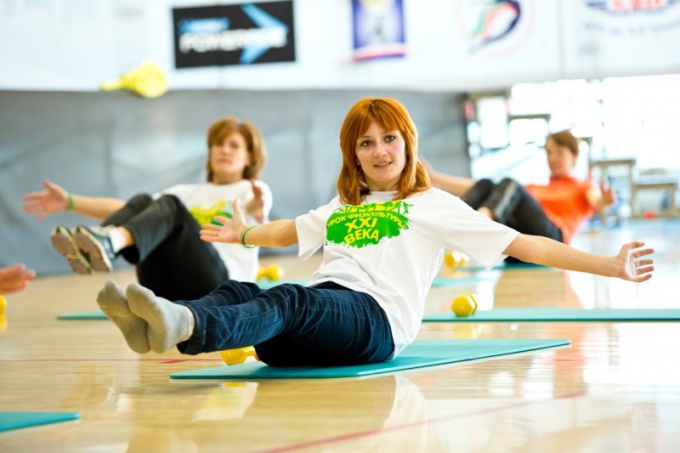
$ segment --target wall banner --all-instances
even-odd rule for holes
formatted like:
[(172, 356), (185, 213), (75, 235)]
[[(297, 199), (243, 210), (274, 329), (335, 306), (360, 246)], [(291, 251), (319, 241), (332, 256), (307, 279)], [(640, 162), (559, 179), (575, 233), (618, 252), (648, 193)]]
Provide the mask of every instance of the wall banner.
[(404, 56), (406, 52), (405, 39), (403, 0), (352, 0), (354, 36), (354, 61), (360, 61), (379, 58)]
[(180, 8), (173, 8), (175, 68), (190, 68), (210, 66), (239, 65), (295, 61), (295, 47), (293, 15), (293, 0), (282, 1), (234, 4), (215, 6)]

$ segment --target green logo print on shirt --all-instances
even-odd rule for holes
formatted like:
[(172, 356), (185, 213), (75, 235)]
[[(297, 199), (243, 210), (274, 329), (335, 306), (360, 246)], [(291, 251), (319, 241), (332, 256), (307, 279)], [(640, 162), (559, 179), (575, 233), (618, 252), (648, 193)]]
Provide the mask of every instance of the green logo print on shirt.
[(230, 219), (233, 218), (233, 201), (220, 200), (211, 206), (206, 207), (196, 206), (188, 208), (189, 211), (200, 226), (211, 223), (218, 224), (212, 220), (216, 216), (222, 216)]
[(382, 203), (377, 203), (355, 206), (347, 205), (339, 207), (330, 216), (327, 222), (327, 243), (342, 244), (358, 248), (379, 243), (381, 239), (395, 237), (400, 234), (401, 230), (408, 229), (409, 221), (407, 216), (408, 210), (411, 205), (403, 201), (390, 201)]

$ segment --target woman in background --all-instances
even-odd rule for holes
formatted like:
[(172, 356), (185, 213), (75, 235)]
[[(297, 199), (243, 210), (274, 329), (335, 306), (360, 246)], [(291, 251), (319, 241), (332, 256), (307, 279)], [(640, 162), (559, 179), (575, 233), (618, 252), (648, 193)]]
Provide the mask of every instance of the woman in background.
[(450, 175), (439, 172), (428, 166), (429, 175), (434, 185), (459, 197), (474, 209), (493, 220), (508, 226), (522, 233), (547, 237), (568, 244), (588, 218), (615, 202), (612, 188), (599, 187), (590, 181), (581, 181), (570, 174), (579, 155), (579, 142), (569, 131), (562, 131), (548, 135), (545, 146), (547, 161), (550, 172), (550, 179), (548, 185), (538, 185), (532, 184), (523, 186), (513, 179), (506, 178), (497, 183), (485, 178), (476, 182), (472, 179)]
[(258, 129), (252, 124), (233, 117), (227, 117), (214, 122), (207, 131), (207, 183), (176, 185), (152, 196), (147, 194), (138, 195), (127, 201), (111, 198), (89, 197), (70, 193), (60, 186), (49, 181), (45, 182), (45, 191), (24, 195), (24, 210), (40, 219), (51, 214), (68, 211), (102, 221), (100, 226), (77, 225), (73, 230), (60, 225), (52, 231), (51, 240), (55, 249), (66, 258), (75, 272), (86, 275), (94, 271), (111, 271), (113, 260), (120, 255), (136, 266), (138, 282), (170, 299), (182, 299), (200, 297), (229, 279), (255, 282), (258, 268), (258, 249), (228, 244), (207, 244), (199, 239), (200, 224), (211, 223), (214, 216), (232, 217), (234, 204), (238, 201), (245, 207), (245, 217), (254, 224), (267, 223), (272, 203), (271, 191), (263, 181), (258, 180), (266, 159), (265, 145)]

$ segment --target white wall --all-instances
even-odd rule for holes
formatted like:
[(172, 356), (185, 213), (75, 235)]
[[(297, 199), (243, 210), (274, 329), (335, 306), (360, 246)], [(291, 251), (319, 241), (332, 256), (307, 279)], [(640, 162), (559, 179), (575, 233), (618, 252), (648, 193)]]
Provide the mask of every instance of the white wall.
[[(59, 90), (96, 91), (103, 82), (114, 79), (148, 59), (159, 65), (168, 77), (170, 89), (301, 89), (374, 88), (466, 91), (507, 86), (517, 82), (567, 78), (654, 74), (678, 72), (680, 64), (680, 2), (657, 2), (562, 0), (519, 0), (521, 14), (517, 27), (505, 38), (471, 53), (471, 34), (488, 0), (405, 0), (407, 54), (404, 58), (352, 63), (351, 0), (294, 0), (297, 62), (175, 70), (172, 43), (172, 8), (233, 3), (240, 1), (213, 2), (201, 0), (1, 0), (0, 5), (0, 90)], [(626, 11), (626, 5), (660, 3), (650, 11)]]

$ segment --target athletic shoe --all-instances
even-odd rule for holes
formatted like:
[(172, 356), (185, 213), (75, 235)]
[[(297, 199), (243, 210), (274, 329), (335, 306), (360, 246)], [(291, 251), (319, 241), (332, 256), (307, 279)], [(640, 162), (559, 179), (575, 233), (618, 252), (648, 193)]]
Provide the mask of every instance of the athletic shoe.
[(112, 244), (109, 235), (109, 231), (116, 227), (112, 226), (98, 227), (100, 226), (84, 226), (80, 225), (75, 228), (73, 236), (76, 243), (81, 252), (87, 253), (92, 269), (99, 272), (111, 272), (112, 268), (112, 263), (117, 255), (113, 250)]
[(72, 232), (67, 228), (63, 226), (56, 226), (51, 233), (51, 242), (54, 249), (66, 258), (74, 272), (85, 275), (85, 274), (92, 274), (92, 268), (88, 259), (80, 250), (74, 239)]

